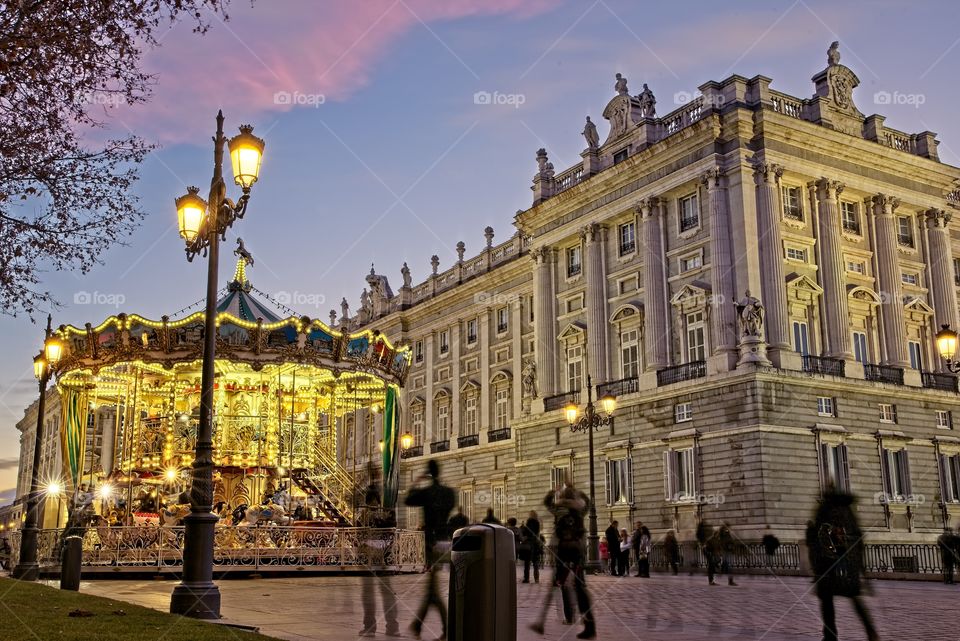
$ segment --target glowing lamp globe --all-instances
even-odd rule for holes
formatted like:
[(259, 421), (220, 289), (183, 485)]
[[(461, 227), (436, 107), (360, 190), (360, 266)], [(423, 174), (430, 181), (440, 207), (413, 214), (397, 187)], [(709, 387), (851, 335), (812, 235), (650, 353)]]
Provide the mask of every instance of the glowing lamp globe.
[(43, 378), (46, 372), (47, 362), (43, 355), (44, 354), (38, 354), (34, 359), (34, 372), (35, 376), (38, 380)]
[(197, 187), (188, 187), (188, 193), (176, 199), (179, 233), (184, 240), (189, 243), (194, 241), (201, 233), (206, 217), (207, 203), (199, 196)]
[(414, 439), (411, 433), (407, 432), (402, 434), (400, 439), (401, 447), (405, 450), (410, 448), (413, 444)]
[(564, 414), (568, 422), (572, 425), (576, 423), (578, 416), (578, 408), (575, 404), (571, 403), (564, 407)]
[(380, 440), (378, 443), (378, 447), (380, 452), (382, 453), (384, 450), (385, 445), (383, 440)]
[(936, 334), (936, 343), (939, 354), (945, 360), (949, 362), (953, 361), (957, 351), (958, 334), (950, 328), (948, 324), (944, 324), (941, 329)]
[(616, 408), (616, 397), (611, 394), (605, 394), (601, 399), (601, 404), (605, 413), (609, 416), (613, 414)]
[(231, 139), (228, 144), (235, 183), (245, 189), (249, 189), (258, 179), (265, 142), (252, 134), (253, 127), (249, 125), (243, 125), (239, 127), (241, 133)]
[(62, 341), (55, 336), (51, 336), (46, 339), (44, 347), (44, 354), (48, 363), (55, 365), (62, 358), (64, 346)]

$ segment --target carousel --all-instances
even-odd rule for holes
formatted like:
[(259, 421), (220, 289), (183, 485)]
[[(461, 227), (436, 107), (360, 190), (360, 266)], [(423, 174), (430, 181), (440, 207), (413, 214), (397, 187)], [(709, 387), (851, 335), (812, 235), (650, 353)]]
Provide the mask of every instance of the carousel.
[[(218, 295), (214, 428), (214, 500), (220, 529), (256, 529), (345, 530), (357, 525), (364, 489), (354, 470), (342, 466), (343, 435), (351, 426), (380, 431), (384, 506), (396, 501), (396, 464), (400, 448), (398, 395), (410, 365), (409, 348), (397, 349), (379, 332), (337, 330), (318, 320), (296, 314), (251, 285), (245, 273), (254, 260), (240, 244), (234, 278)], [(143, 533), (166, 528), (175, 533), (189, 509), (190, 468), (194, 458), (199, 412), (204, 313), (186, 311), (154, 320), (135, 314), (117, 314), (96, 325), (62, 325), (54, 331), (64, 349), (55, 371), (62, 405), (61, 439), (66, 486), (75, 488), (67, 527), (94, 531), (91, 551), (113, 546), (118, 532), (129, 530), (139, 537), (139, 548), (178, 544), (175, 535), (146, 540)], [(217, 548), (245, 549), (244, 539), (261, 547), (264, 539), (220, 533)], [(275, 532), (266, 536), (280, 549), (304, 538)], [(99, 460), (85, 450), (87, 444), (96, 444)], [(376, 443), (375, 434), (366, 434), (363, 442)]]

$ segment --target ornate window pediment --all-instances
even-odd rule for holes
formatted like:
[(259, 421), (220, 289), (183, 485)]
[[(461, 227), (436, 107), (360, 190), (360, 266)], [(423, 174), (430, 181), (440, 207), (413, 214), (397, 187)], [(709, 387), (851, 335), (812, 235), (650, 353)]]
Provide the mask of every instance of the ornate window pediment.
[(480, 389), (480, 384), (475, 381), (471, 379), (466, 379), (459, 389), (460, 393), (465, 395), (470, 394), (478, 393)]
[(490, 380), (491, 385), (496, 385), (500, 384), (509, 383), (512, 379), (512, 373), (506, 370), (497, 370), (493, 375)]
[(416, 396), (411, 399), (410, 404), (411, 407), (420, 406), (425, 406), (425, 399), (421, 396)]
[(904, 307), (907, 320), (921, 323), (926, 322), (926, 319), (934, 314), (934, 311), (928, 304), (918, 297), (911, 297), (905, 302)]
[(848, 297), (851, 303), (855, 302), (864, 305), (872, 307), (882, 304), (882, 300), (880, 296), (870, 288), (863, 286), (848, 285)]
[(791, 273), (786, 279), (789, 300), (807, 303), (812, 303), (823, 294), (823, 289), (814, 281), (806, 275), (795, 273)]
[(695, 281), (694, 283), (686, 284), (678, 290), (676, 294), (670, 300), (671, 304), (676, 307), (683, 313), (705, 309), (712, 292), (709, 285)]
[(558, 340), (562, 342), (572, 341), (577, 342), (583, 341), (586, 333), (586, 326), (579, 322), (573, 322), (566, 326), (558, 336)]
[(451, 395), (449, 389), (444, 387), (440, 387), (434, 394), (434, 400), (439, 401), (448, 399)]
[(614, 311), (610, 318), (610, 323), (618, 323), (628, 321), (639, 321), (642, 317), (642, 303), (636, 303), (633, 302), (622, 305)]

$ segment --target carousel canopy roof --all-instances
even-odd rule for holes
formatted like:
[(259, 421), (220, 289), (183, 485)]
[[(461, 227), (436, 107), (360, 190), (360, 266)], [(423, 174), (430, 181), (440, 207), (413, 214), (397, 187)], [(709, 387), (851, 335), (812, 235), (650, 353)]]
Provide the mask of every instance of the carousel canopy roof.
[(292, 314), (292, 309), (280, 310), (280, 304), (252, 286), (245, 274), (247, 259), (239, 258), (233, 280), (228, 284), (226, 293), (217, 301), (217, 310), (218, 314), (226, 313), (241, 320), (252, 322), (262, 319), (264, 323), (275, 323)]

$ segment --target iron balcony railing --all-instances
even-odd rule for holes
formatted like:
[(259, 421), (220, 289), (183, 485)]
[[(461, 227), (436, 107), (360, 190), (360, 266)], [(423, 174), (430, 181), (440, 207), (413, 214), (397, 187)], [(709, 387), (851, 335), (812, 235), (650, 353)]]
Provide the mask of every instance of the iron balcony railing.
[(701, 378), (706, 376), (706, 360), (700, 360), (670, 367), (657, 371), (657, 385), (662, 386), (693, 379)]
[(928, 372), (922, 372), (922, 384), (924, 388), (934, 389), (956, 393), (958, 392), (958, 386), (957, 377), (953, 375), (947, 374)]
[(838, 359), (809, 355), (803, 355), (803, 370), (804, 372), (845, 377), (845, 363), (842, 359)]
[(569, 403), (579, 404), (580, 398), (580, 391), (574, 391), (547, 397), (544, 400), (544, 407), (545, 411), (551, 411), (561, 409)]
[(617, 397), (628, 394), (639, 392), (639, 378), (635, 376), (601, 384), (597, 386), (597, 396), (602, 397), (607, 394), (611, 394)]
[(405, 459), (410, 458), (418, 457), (423, 455), (423, 445), (417, 445), (401, 451), (401, 458)]
[(904, 370), (901, 368), (881, 365), (867, 364), (865, 367), (865, 379), (871, 381), (889, 383), (899, 385), (904, 385)]
[(487, 432), (488, 436), (488, 443), (492, 442), (496, 442), (505, 440), (509, 440), (511, 437), (511, 428), (509, 427), (496, 430), (490, 430)]
[(445, 452), (450, 450), (450, 440), (444, 440), (442, 441), (434, 442), (430, 444), (431, 453)]
[(458, 448), (463, 448), (468, 447), (475, 446), (479, 444), (479, 434), (471, 434), (469, 435), (459, 436), (457, 440)]

